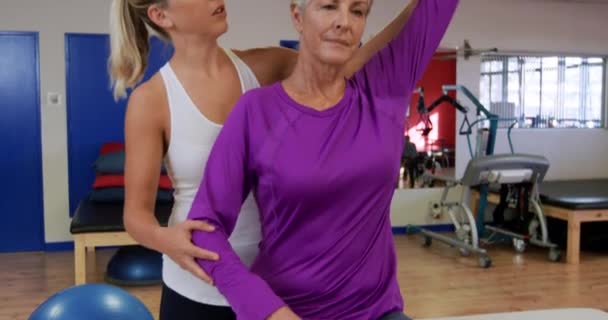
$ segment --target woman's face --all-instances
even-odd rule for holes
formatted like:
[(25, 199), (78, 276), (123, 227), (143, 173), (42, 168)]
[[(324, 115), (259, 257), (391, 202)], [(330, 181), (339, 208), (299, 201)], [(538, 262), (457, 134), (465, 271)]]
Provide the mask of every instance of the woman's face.
[(305, 50), (317, 59), (325, 64), (334, 65), (344, 65), (353, 55), (359, 46), (366, 24), (369, 7), (369, 0), (312, 0), (301, 10), (294, 5), (292, 7), (292, 17), (296, 28), (300, 35), (300, 51)]
[(163, 22), (167, 24), (163, 26), (170, 33), (184, 35), (198, 35), (218, 37), (227, 31), (227, 17), (224, 0), (168, 0), (166, 6), (161, 9), (163, 12)]

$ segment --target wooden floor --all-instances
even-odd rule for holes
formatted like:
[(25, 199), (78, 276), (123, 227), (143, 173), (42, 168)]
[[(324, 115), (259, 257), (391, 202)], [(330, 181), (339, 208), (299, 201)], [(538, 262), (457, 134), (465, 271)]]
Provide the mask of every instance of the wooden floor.
[[(406, 313), (415, 318), (554, 308), (577, 307), (589, 307), (608, 310), (608, 255), (583, 253), (581, 265), (575, 266), (547, 262), (545, 251), (530, 249), (522, 255), (517, 255), (508, 247), (491, 247), (490, 252), (494, 265), (489, 269), (479, 269), (474, 258), (461, 258), (457, 251), (439, 243), (434, 243), (430, 249), (421, 248), (418, 236), (396, 236), (399, 264), (399, 279), (406, 304)], [(26, 319), (36, 306), (52, 294), (73, 284), (73, 257), (71, 252), (41, 253), (0, 254), (0, 283), (4, 283), (0, 292), (0, 320)], [(128, 289), (143, 301), (154, 314), (158, 314), (159, 296), (159, 287)], [(103, 281), (103, 271), (114, 250), (101, 250), (96, 253), (95, 269), (87, 277), (96, 281)]]

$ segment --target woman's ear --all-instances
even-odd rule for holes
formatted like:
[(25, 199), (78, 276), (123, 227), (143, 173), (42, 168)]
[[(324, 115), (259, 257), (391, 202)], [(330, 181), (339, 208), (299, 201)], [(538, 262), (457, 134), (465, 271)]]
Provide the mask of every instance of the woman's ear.
[(303, 17), (303, 13), (298, 5), (297, 5), (293, 3), (290, 6), (290, 14), (294, 27), (298, 33), (302, 33)]
[(167, 29), (173, 27), (174, 25), (173, 21), (168, 17), (164, 9), (158, 5), (152, 5), (148, 7), (147, 14), (149, 19), (160, 28)]

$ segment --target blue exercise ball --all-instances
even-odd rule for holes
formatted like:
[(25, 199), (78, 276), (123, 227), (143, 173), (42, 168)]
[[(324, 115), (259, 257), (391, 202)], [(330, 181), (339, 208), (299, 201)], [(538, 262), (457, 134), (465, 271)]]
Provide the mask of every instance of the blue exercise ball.
[(105, 277), (106, 281), (112, 284), (122, 286), (139, 286), (156, 285), (162, 283), (162, 256), (159, 252), (151, 250), (141, 246), (126, 246), (120, 248), (112, 257), (108, 264)]
[(153, 316), (141, 301), (126, 291), (118, 287), (105, 284), (84, 284), (86, 285), (75, 286), (59, 292), (49, 298), (40, 305), (31, 315), (29, 320), (104, 320), (108, 319), (119, 320), (154, 320)]

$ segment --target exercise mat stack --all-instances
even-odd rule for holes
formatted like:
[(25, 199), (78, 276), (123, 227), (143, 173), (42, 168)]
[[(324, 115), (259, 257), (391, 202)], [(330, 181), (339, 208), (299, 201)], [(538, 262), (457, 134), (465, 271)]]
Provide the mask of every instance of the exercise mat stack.
[[(124, 174), (125, 164), (125, 148), (123, 143), (117, 142), (109, 142), (103, 144), (100, 149), (99, 155), (93, 166), (95, 171), (95, 177), (89, 197), (91, 201), (103, 203), (110, 203), (123, 202), (125, 195), (125, 178)], [(171, 181), (166, 172), (164, 164), (161, 169), (157, 193), (157, 202), (165, 203), (169, 203), (173, 201), (172, 194), (173, 189)]]

